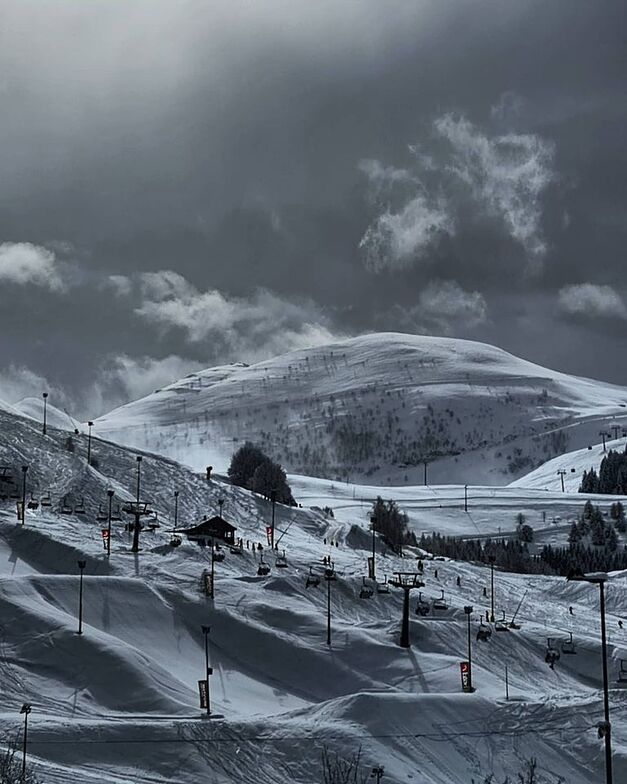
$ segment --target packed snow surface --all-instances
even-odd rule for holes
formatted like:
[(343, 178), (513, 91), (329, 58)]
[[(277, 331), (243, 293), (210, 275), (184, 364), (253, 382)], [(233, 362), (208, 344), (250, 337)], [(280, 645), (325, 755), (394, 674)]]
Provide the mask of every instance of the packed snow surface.
[(385, 333), (374, 334), (294, 352), (250, 366), (238, 364), (201, 371), (96, 419), (95, 433), (130, 446), (149, 449), (201, 470), (208, 465), (223, 471), (234, 449), (245, 440), (256, 442), (292, 473), (378, 485), (420, 484), (426, 462), (431, 483), (508, 484), (552, 457), (597, 441), (599, 430), (612, 420), (627, 426), (627, 389), (552, 371), (485, 344), (465, 340)]
[[(136, 498), (138, 453), (99, 439), (92, 440), (93, 466), (86, 465), (87, 436), (77, 435), (68, 451), (68, 432), (51, 428), (45, 437), (38, 422), (0, 410), (0, 460), (15, 480), (0, 503), (0, 674), (3, 697), (1, 720), (5, 736), (17, 733), (22, 725), (21, 704), (30, 703), (28, 755), (46, 783), (74, 782), (127, 784), (322, 783), (320, 755), (324, 745), (345, 756), (362, 749), (364, 772), (381, 763), (385, 768), (384, 784), (468, 784), (482, 773), (513, 774), (532, 755), (542, 769), (569, 784), (589, 784), (603, 779), (603, 747), (595, 729), (602, 716), (598, 597), (595, 587), (554, 577), (495, 573), (496, 617), (517, 615), (521, 629), (494, 634), (488, 643), (475, 642), (475, 633), (489, 603), (490, 569), (465, 563), (426, 560), (422, 596), (432, 607), (424, 619), (414, 614), (418, 591), (411, 593), (411, 650), (398, 647), (403, 591), (366, 581), (374, 595), (359, 599), (371, 544), (367, 508), (372, 497), (394, 495), (417, 531), (435, 529), (462, 535), (506, 533), (519, 509), (533, 517), (533, 526), (560, 529), (560, 521), (578, 514), (586, 497), (555, 489), (469, 487), (466, 511), (463, 486), (385, 488), (292, 477), (294, 492), (302, 508), (276, 507), (276, 537), (289, 565), (281, 570), (265, 539), (272, 507), (261, 497), (195, 473), (167, 459), (145, 452), (140, 455), (140, 497), (149, 501), (161, 527), (141, 532), (141, 552), (133, 555), (123, 519), (113, 523), (111, 555), (108, 559), (101, 538), (108, 489), (114, 489), (113, 507)], [(615, 782), (627, 780), (627, 698), (616, 682), (621, 659), (627, 660), (627, 630), (618, 627), (627, 612), (624, 574), (613, 574), (607, 592)], [(210, 565), (209, 550), (190, 543), (171, 547), (176, 492), (179, 529), (217, 512), (222, 498), (224, 514), (245, 542), (242, 555), (225, 550), (225, 560), (215, 564), (215, 600), (200, 592), (201, 575)], [(410, 549), (402, 559), (392, 555), (377, 541), (377, 580), (416, 568), (416, 552)], [(461, 693), (459, 663), (466, 658), (466, 605), (473, 605), (472, 623), (474, 694)], [(197, 681), (205, 676), (204, 624), (209, 626), (210, 684), (213, 718), (205, 719), (198, 705)], [(572, 632), (577, 655), (563, 655), (553, 671), (543, 661), (548, 637), (560, 646)], [(16, 521), (15, 504), (23, 492), (21, 466), (27, 465), (25, 496), (34, 502), (50, 497), (51, 505), (27, 510), (24, 525)], [(327, 585), (322, 574), (323, 557), (332, 558), (337, 579), (330, 582), (332, 645), (326, 643)], [(79, 585), (78, 560), (85, 560), (83, 635), (76, 635)], [(319, 587), (305, 587), (311, 573), (322, 577)], [(439, 611), (431, 604), (443, 594), (448, 608)], [(262, 553), (271, 573), (257, 575)], [(510, 699), (504, 698), (506, 665)], [(246, 544), (263, 543), (263, 552)], [(333, 517), (320, 510), (329, 504)]]

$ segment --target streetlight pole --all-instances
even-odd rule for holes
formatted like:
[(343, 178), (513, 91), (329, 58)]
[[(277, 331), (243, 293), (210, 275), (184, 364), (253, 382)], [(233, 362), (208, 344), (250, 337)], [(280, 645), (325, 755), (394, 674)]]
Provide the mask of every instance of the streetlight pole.
[(83, 632), (82, 627), (83, 603), (83, 572), (86, 566), (86, 560), (79, 560), (77, 563), (80, 571), (79, 584), (79, 610), (78, 629), (77, 634), (82, 636)]
[(204, 635), (205, 649), (205, 668), (207, 691), (206, 712), (207, 716), (211, 716), (210, 703), (209, 677), (213, 670), (209, 666), (209, 647), (208, 638), (210, 631), (210, 626), (204, 625), (201, 627)]
[(21, 521), (22, 525), (26, 524), (25, 523), (26, 495), (26, 477), (29, 467), (26, 465), (22, 465), (22, 473), (23, 477), (22, 482), (22, 498)]
[(111, 534), (112, 512), (112, 500), (115, 492), (111, 489), (107, 490), (108, 502), (108, 522), (107, 529), (108, 533), (107, 538), (107, 557), (110, 557), (111, 545)]
[(21, 780), (23, 784), (26, 782), (26, 767), (27, 745), (28, 721), (28, 716), (32, 709), (31, 704), (26, 703), (21, 706), (20, 714), (24, 715), (23, 751)]
[(139, 552), (140, 517), (140, 483), (141, 471), (142, 455), (136, 456), (137, 466), (136, 504), (134, 514), (135, 518), (133, 536), (133, 541), (131, 550), (134, 554)]
[(87, 464), (90, 465), (91, 463), (91, 432), (93, 425), (93, 421), (88, 421), (88, 434), (87, 457)]
[(464, 511), (467, 512), (468, 510), (468, 485), (464, 485)]
[(371, 516), (372, 538), (372, 578), (376, 580), (376, 540), (375, 533), (376, 515)]
[(568, 575), (567, 580), (581, 581), (599, 585), (601, 628), (602, 660), (604, 707), (604, 722), (598, 726), (599, 737), (604, 738), (605, 746), (605, 762), (606, 784), (613, 784), (612, 754), (611, 743), (611, 728), (609, 706), (609, 690), (608, 677), (605, 608), (605, 594), (604, 587), (608, 577), (605, 573), (584, 574), (580, 572), (572, 572)]
[(464, 612), (467, 617), (467, 650), (469, 691), (474, 691), (472, 683), (472, 664), (471, 641), (471, 615), (473, 611), (473, 606), (464, 606)]
[(47, 404), (48, 392), (42, 392), (43, 402), (43, 429), (42, 431), (43, 435), (47, 435)]
[(494, 577), (494, 570), (495, 556), (491, 554), (489, 557), (491, 573), (491, 611), (490, 620), (493, 624), (495, 621), (495, 610)]
[(428, 464), (426, 460), (423, 461), (424, 471), (424, 486), (428, 485), (427, 484), (427, 466)]
[(274, 550), (275, 521), (275, 509), (277, 492), (272, 488), (270, 496), (272, 507), (271, 533), (271, 549)]

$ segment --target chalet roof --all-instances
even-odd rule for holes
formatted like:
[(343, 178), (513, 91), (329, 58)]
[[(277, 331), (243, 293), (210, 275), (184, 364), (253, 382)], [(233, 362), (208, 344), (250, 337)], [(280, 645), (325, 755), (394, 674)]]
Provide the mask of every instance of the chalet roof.
[(235, 532), (237, 528), (219, 516), (215, 516), (211, 518), (202, 520), (201, 522), (191, 528), (185, 529), (181, 532), (189, 536), (199, 535), (209, 535), (217, 533), (222, 534), (229, 532)]

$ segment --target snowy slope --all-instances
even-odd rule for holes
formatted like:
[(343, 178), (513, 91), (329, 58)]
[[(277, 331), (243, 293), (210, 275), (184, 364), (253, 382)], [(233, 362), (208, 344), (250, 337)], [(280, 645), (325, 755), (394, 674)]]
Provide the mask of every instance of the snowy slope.
[[(46, 418), (47, 424), (56, 428), (73, 431), (78, 425), (67, 413), (48, 402), (47, 405)], [(14, 409), (20, 413), (27, 416), (41, 423), (43, 422), (43, 409), (44, 411), (43, 399), (36, 397), (26, 397), (14, 404)]]
[[(198, 592), (199, 577), (208, 564), (207, 552), (193, 545), (169, 546), (175, 489), (179, 490), (179, 518), (183, 525), (216, 510), (219, 497), (225, 499), (224, 513), (247, 541), (263, 541), (270, 505), (246, 491), (206, 480), (169, 460), (145, 453), (141, 465), (142, 495), (150, 498), (163, 527), (142, 534), (142, 551), (134, 557), (122, 522), (115, 523), (110, 562), (103, 553), (97, 510), (111, 485), (117, 500), (135, 496), (136, 453), (99, 440), (92, 445), (98, 467), (85, 465), (86, 437), (77, 436), (74, 453), (65, 450), (66, 432), (53, 430), (44, 438), (37, 423), (0, 412), (0, 460), (14, 468), (29, 464), (28, 481), (36, 499), (49, 491), (54, 505), (28, 512), (25, 526), (16, 524), (11, 499), (0, 503), (0, 674), (3, 696), (0, 720), (6, 732), (20, 727), (20, 704), (32, 702), (28, 749), (47, 784), (73, 781), (124, 784), (205, 784), (209, 782), (308, 784), (321, 781), (319, 755), (324, 745), (346, 755), (362, 747), (364, 766), (385, 765), (384, 783), (467, 784), (481, 772), (512, 773), (529, 755), (570, 784), (588, 784), (602, 777), (603, 755), (594, 724), (601, 718), (598, 611), (595, 589), (558, 578), (496, 574), (496, 607), (511, 617), (523, 595), (520, 630), (494, 635), (490, 643), (473, 645), (475, 694), (460, 694), (459, 663), (466, 655), (465, 604), (474, 604), (473, 634), (487, 603), (482, 589), (490, 583), (488, 568), (452, 562), (426, 562), (424, 597), (431, 600), (444, 591), (450, 608), (419, 620), (411, 613), (412, 650), (397, 647), (402, 598), (396, 590), (359, 599), (367, 552), (350, 544), (352, 517), (342, 518), (341, 501), (351, 502), (353, 490), (372, 496), (384, 491), (299, 479), (294, 484), (303, 507), (333, 497), (334, 519), (312, 509), (277, 507), (277, 528), (290, 566), (279, 571), (271, 554), (263, 552), (272, 569), (269, 577), (256, 576), (260, 556), (249, 549), (216, 565), (216, 599), (212, 602)], [(612, 683), (611, 701), (616, 782), (627, 779), (627, 699), (614, 683), (620, 658), (627, 659), (627, 633), (616, 622), (627, 614), (625, 576), (615, 575), (607, 589)], [(485, 510), (492, 504), (539, 505), (539, 491), (470, 488), (470, 507), (480, 529), (494, 529), (498, 519)], [(409, 490), (426, 528), (438, 527), (447, 512), (426, 503), (428, 495), (459, 515), (460, 487)], [(319, 570), (324, 554), (333, 557), (338, 578), (332, 585), (332, 646), (326, 646), (326, 589), (304, 586), (311, 563)], [(202, 720), (195, 683), (204, 673), (203, 623), (210, 625), (211, 691), (216, 719)], [(550, 671), (543, 660), (546, 637), (565, 639), (572, 630), (578, 651)], [(77, 559), (85, 557), (84, 635), (76, 635)], [(378, 548), (378, 574), (412, 568), (415, 559), (384, 555)], [(59, 501), (66, 493), (85, 502), (86, 515), (59, 515)], [(544, 494), (556, 510), (585, 500)], [(504, 700), (504, 663), (508, 663), (511, 699)]]
[(263, 447), (293, 473), (381, 484), (417, 484), (423, 481), (423, 460), (429, 460), (428, 481), (503, 485), (558, 454), (588, 444), (611, 418), (627, 425), (627, 389), (554, 372), (517, 358), (497, 348), (470, 341), (388, 333), (371, 335), (295, 352), (250, 366), (235, 365), (202, 371), (97, 419), (94, 432), (127, 445), (151, 449), (201, 470), (208, 464), (223, 469), (236, 445), (249, 438)]

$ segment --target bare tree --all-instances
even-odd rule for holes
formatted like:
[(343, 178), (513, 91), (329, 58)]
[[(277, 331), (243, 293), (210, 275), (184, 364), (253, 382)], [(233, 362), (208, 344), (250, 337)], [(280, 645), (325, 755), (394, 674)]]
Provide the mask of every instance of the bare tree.
[(18, 749), (17, 741), (14, 738), (7, 742), (7, 747), (4, 751), (0, 751), (0, 784), (40, 784), (41, 781), (30, 767), (27, 767), (25, 779), (22, 776), (22, 761)]
[(366, 784), (367, 778), (367, 774), (361, 770), (361, 747), (354, 753), (347, 757), (343, 757), (336, 752), (330, 751), (328, 747), (324, 746), (321, 754), (322, 774), (323, 776), (322, 780), (324, 784)]

